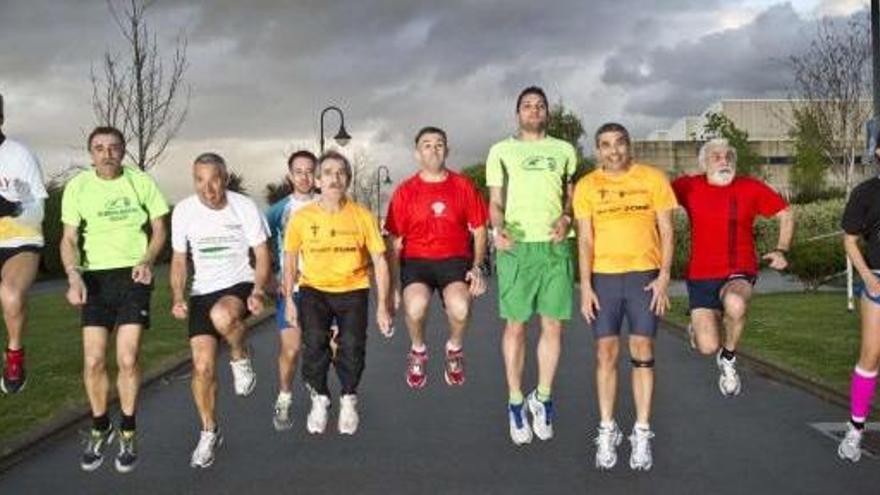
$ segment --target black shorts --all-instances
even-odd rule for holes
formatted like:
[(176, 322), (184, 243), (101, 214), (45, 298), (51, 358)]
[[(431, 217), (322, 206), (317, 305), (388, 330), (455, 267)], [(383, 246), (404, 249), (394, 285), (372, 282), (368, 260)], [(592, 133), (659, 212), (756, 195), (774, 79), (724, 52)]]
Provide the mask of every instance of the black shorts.
[(592, 326), (595, 338), (599, 338), (620, 335), (624, 317), (628, 320), (630, 334), (651, 337), (656, 336), (658, 318), (650, 308), (653, 293), (643, 289), (659, 275), (657, 269), (648, 271), (632, 272), (616, 274), (606, 274), (594, 273), (592, 277), (593, 288), (598, 298), (600, 307), (597, 317)]
[(422, 283), (435, 290), (442, 291), (448, 285), (455, 282), (465, 282), (467, 273), (471, 266), (471, 261), (465, 258), (450, 258), (433, 260), (431, 259), (412, 258), (401, 260), (400, 276), (402, 289), (413, 283)]
[(721, 300), (721, 291), (726, 284), (734, 280), (744, 280), (754, 285), (756, 281), (756, 276), (747, 274), (733, 274), (725, 278), (713, 279), (691, 280), (686, 281), (689, 300), (689, 310), (698, 309), (709, 309), (723, 311), (723, 304)]
[(250, 282), (243, 282), (233, 286), (213, 292), (201, 295), (197, 295), (191, 296), (189, 303), (188, 332), (190, 338), (200, 335), (208, 335), (220, 339), (221, 337), (216, 328), (210, 316), (211, 310), (218, 300), (225, 296), (231, 295), (241, 300), (245, 308), (242, 318), (246, 318), (250, 313), (247, 308), (247, 300), (254, 288), (254, 284)]
[(24, 245), (22, 246), (7, 248), (0, 248), (0, 269), (1, 271), (6, 262), (10, 260), (13, 257), (24, 252), (31, 252), (40, 254), (42, 247), (35, 245)]
[(82, 327), (91, 326), (103, 327), (112, 330), (119, 325), (132, 324), (140, 325), (146, 330), (150, 325), (150, 302), (153, 285), (137, 283), (132, 280), (132, 267), (114, 269), (87, 271), (82, 274), (87, 293), (86, 302), (81, 311)]

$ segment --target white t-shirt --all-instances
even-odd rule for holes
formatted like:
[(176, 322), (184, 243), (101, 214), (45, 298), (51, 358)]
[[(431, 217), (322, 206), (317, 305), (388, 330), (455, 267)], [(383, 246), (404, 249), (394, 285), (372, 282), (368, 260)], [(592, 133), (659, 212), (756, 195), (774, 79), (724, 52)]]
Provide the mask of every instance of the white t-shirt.
[(175, 206), (172, 216), (172, 247), (175, 252), (184, 253), (191, 250), (194, 266), (194, 275), (191, 293), (195, 295), (203, 295), (231, 287), (239, 283), (254, 281), (254, 272), (249, 263), (249, 249), (267, 241), (268, 228), (263, 216), (253, 201), (242, 194), (226, 191), (227, 204), (223, 209), (215, 210), (204, 205), (196, 195), (189, 196)]
[(44, 184), (39, 163), (34, 155), (22, 144), (7, 138), (0, 146), (0, 194), (9, 201), (21, 202), (22, 212), (16, 217), (0, 217), (0, 248), (12, 248), (27, 245), (36, 245), (41, 247), (44, 243), (42, 229), (44, 199), (48, 197)]

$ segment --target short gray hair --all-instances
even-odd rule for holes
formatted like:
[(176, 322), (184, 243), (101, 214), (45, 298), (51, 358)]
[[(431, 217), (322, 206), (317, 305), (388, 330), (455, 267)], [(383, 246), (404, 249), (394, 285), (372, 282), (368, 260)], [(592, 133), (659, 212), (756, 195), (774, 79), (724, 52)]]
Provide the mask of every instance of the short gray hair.
[(223, 176), (228, 176), (227, 166), (225, 160), (219, 154), (211, 152), (206, 152), (197, 156), (193, 165), (200, 164), (214, 165), (220, 171)]
[(733, 165), (736, 165), (737, 157), (737, 149), (730, 144), (728, 139), (724, 138), (712, 138), (704, 143), (701, 147), (698, 154), (698, 164), (701, 169), (706, 170), (707, 166), (706, 159), (710, 148), (725, 147), (730, 154), (731, 152)]

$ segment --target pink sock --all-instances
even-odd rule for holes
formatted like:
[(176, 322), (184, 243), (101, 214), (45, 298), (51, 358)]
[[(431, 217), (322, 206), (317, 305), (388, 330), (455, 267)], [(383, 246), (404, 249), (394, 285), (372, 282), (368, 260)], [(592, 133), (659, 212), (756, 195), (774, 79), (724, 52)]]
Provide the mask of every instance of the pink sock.
[(863, 370), (856, 366), (852, 375), (851, 390), (851, 415), (853, 421), (861, 423), (866, 421), (872, 402), (877, 380), (877, 371), (869, 372)]

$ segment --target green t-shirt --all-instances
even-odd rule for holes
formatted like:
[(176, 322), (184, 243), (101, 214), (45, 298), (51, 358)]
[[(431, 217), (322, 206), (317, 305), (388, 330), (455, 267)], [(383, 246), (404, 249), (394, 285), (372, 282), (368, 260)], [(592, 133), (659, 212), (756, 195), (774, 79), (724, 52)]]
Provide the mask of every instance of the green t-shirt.
[(61, 220), (63, 224), (76, 227), (83, 226), (83, 254), (82, 264), (85, 270), (98, 270), (136, 266), (146, 253), (147, 237), (143, 227), (148, 221), (167, 214), (169, 208), (155, 181), (147, 174), (135, 168), (124, 166), (122, 175), (112, 180), (106, 180), (98, 177), (94, 169), (83, 171), (68, 182), (63, 192)]
[(562, 196), (564, 185), (570, 181), (576, 169), (577, 161), (575, 149), (569, 142), (548, 136), (539, 141), (523, 141), (512, 137), (492, 145), (486, 163), (486, 182), (489, 187), (505, 187), (505, 227), (516, 240), (527, 242), (544, 242), (550, 240), (552, 226), (562, 213)]

